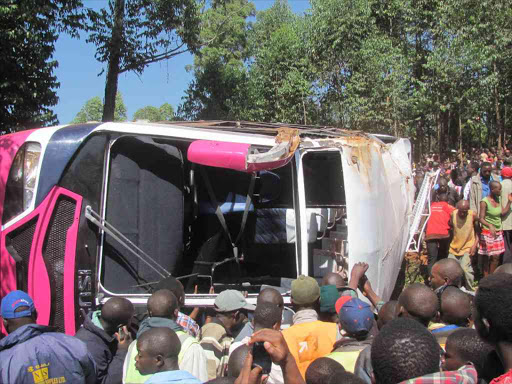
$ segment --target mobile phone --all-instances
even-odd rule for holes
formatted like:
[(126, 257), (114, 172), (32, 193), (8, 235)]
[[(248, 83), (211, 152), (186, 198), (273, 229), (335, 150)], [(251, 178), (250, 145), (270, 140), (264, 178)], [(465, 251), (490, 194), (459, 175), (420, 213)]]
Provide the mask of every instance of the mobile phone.
[(263, 342), (257, 342), (253, 344), (253, 348), (252, 352), (253, 356), (253, 368), (257, 366), (262, 367), (262, 374), (269, 374), (271, 370), (272, 361), (270, 356), (266, 350)]
[(125, 339), (126, 335), (125, 331), (124, 330), (124, 326), (122, 326), (118, 328), (118, 332), (120, 341), (123, 341)]

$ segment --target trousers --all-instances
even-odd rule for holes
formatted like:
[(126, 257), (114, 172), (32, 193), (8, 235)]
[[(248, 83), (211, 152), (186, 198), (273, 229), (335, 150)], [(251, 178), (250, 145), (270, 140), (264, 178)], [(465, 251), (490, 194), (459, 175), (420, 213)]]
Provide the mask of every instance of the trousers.
[(469, 253), (466, 253), (460, 257), (450, 253), (447, 257), (458, 261), (464, 271), (465, 279), (465, 287), (469, 290), (473, 290), (474, 280), (474, 271), (472, 265), (472, 261)]

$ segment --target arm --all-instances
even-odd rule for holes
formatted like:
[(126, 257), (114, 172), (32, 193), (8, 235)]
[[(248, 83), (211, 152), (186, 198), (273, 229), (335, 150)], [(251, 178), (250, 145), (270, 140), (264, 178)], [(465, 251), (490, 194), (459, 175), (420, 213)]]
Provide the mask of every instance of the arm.
[(512, 201), (512, 194), (509, 194), (508, 197), (507, 202), (505, 207), (502, 206), (502, 211), (501, 215), (502, 217), (507, 215), (509, 213)]
[(358, 287), (359, 283), (359, 282), (362, 277), (366, 272), (370, 266), (366, 263), (362, 262), (358, 262), (352, 268), (350, 280), (348, 284), (348, 287), (356, 291)]
[(364, 284), (363, 291), (363, 295), (368, 298), (374, 307), (379, 311), (383, 304), (382, 300), (376, 293), (372, 288), (371, 284), (368, 279)]
[(470, 250), (470, 256), (474, 256), (476, 253), (478, 248), (479, 240), (479, 235), (480, 231), (479, 220), (476, 214), (477, 213), (473, 213), (473, 222), (475, 233), (475, 240)]
[(285, 384), (303, 384), (305, 383), (298, 368), (295, 360), (291, 354), (282, 333), (278, 331), (267, 329), (263, 329), (253, 334), (249, 343), (250, 345), (256, 342), (264, 342), (264, 346), (271, 357), (273, 363), (279, 365), (282, 370)]
[(122, 334), (118, 333), (114, 335), (118, 341), (117, 349), (115, 354), (107, 369), (107, 373), (103, 380), (104, 384), (115, 384), (120, 383), (123, 376), (123, 369), (124, 361), (126, 357), (128, 349), (133, 340), (129, 331), (125, 325), (122, 329), (123, 330)]
[(496, 235), (496, 230), (494, 226), (486, 221), (485, 219), (486, 213), (486, 203), (482, 201), (481, 203), (480, 201), (480, 209), (479, 222), (483, 225), (487, 227), (493, 236), (494, 238)]

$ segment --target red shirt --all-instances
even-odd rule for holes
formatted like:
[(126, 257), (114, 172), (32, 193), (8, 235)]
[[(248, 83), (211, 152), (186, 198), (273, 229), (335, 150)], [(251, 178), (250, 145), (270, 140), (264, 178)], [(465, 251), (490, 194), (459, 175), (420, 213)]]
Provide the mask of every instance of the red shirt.
[(512, 383), (512, 370), (509, 371), (501, 376), (498, 377), (493, 379), (490, 383), (491, 384), (508, 384)]
[(455, 209), (455, 208), (446, 202), (435, 202), (431, 204), (431, 214), (429, 219), (427, 223), (426, 232), (426, 239), (435, 238), (445, 238), (449, 237), (449, 231), (450, 229), (449, 222), (451, 214)]

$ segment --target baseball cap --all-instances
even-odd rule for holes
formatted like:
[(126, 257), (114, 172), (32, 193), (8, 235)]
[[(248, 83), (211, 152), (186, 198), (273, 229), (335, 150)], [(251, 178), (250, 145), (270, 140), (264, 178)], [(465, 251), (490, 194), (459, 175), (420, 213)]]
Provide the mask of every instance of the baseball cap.
[[(360, 332), (369, 332), (373, 325), (374, 315), (371, 309), (370, 305), (357, 298), (348, 298), (348, 300), (343, 300), (347, 297), (341, 297), (336, 304), (336, 308), (339, 308), (338, 316), (342, 328), (349, 334), (356, 334)], [(337, 304), (341, 301), (341, 305)]]
[(501, 171), (501, 175), (504, 177), (512, 177), (512, 168), (510, 167), (504, 167)]
[(236, 290), (225, 290), (219, 294), (215, 300), (214, 304), (216, 312), (228, 312), (235, 311), (241, 309), (246, 309), (251, 311), (255, 311), (255, 306), (248, 303), (242, 293)]
[(304, 275), (300, 275), (296, 280), (292, 281), (291, 286), (291, 297), (294, 303), (301, 305), (314, 303), (320, 296), (320, 288), (317, 282), (314, 278)]
[(337, 313), (335, 307), (336, 302), (340, 298), (340, 294), (337, 289), (335, 285), (328, 285), (320, 287), (320, 312), (333, 313)]
[[(32, 316), (35, 309), (34, 303), (32, 299), (28, 294), (20, 290), (16, 290), (12, 291), (3, 298), (1, 302), (1, 314), (2, 318), (7, 319), (12, 319)], [(18, 312), (14, 312), (21, 307), (28, 307), (28, 309)]]

